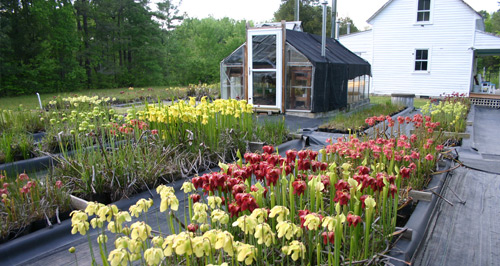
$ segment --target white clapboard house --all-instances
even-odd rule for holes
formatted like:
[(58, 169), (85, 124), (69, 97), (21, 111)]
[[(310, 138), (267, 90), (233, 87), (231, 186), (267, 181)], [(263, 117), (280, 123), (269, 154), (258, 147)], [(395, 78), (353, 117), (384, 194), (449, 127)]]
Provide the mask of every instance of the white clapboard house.
[(484, 22), (480, 14), (462, 0), (390, 0), (366, 21), (373, 26), (371, 30), (341, 36), (340, 41), (343, 45), (366, 60), (371, 64), (373, 77), (370, 92), (375, 94), (412, 93), (422, 96), (439, 96), (440, 94), (456, 92), (469, 94), (484, 93), (495, 95), (495, 88), (482, 86), (480, 75), (476, 75), (476, 60), (478, 56), (495, 55), (500, 55), (500, 37), (484, 32)]

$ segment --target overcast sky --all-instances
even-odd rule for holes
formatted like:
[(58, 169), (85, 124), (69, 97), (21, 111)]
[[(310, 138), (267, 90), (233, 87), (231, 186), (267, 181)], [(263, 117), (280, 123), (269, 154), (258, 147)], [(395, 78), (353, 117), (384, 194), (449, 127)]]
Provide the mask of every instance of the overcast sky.
[[(216, 18), (229, 17), (238, 20), (251, 20), (255, 22), (267, 22), (272, 20), (274, 12), (279, 8), (281, 0), (182, 0), (180, 7), (181, 12), (186, 12), (190, 17), (203, 18), (207, 17), (211, 15)], [(366, 20), (388, 1), (386, 0), (337, 0), (337, 6), (339, 17), (344, 17), (348, 16), (353, 19), (354, 23), (359, 29), (364, 29), (367, 25)], [(477, 11), (486, 10), (491, 13), (500, 8), (496, 0), (465, 0), (469, 5)], [(333, 0), (328, 0), (330, 7)]]

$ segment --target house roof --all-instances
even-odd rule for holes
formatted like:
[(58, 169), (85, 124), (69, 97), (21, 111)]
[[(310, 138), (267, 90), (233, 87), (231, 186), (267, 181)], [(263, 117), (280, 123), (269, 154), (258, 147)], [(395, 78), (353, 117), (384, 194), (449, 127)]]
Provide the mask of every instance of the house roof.
[[(369, 23), (388, 6), (393, 2), (396, 0), (390, 0), (387, 2), (378, 10), (369, 18), (368, 19), (366, 22)], [(461, 2), (474, 12), (481, 17), (482, 17), (480, 13), (479, 13), (475, 10), (468, 4), (464, 1), (463, 0), (459, 0), (457, 1)]]
[(349, 66), (350, 75), (358, 76), (363, 75), (370, 75), (370, 64), (366, 61), (349, 50), (333, 38), (326, 38), (325, 57), (321, 56), (321, 36), (308, 33), (288, 30), (286, 32), (286, 41), (293, 46), (311, 61), (314, 66), (318, 63), (344, 64)]
[(474, 46), (472, 47), (476, 52), (476, 54), (481, 55), (493, 55), (498, 56), (500, 53), (500, 36), (496, 35), (492, 33), (486, 32), (480, 30), (476, 30), (475, 35)]
[(371, 33), (372, 31), (372, 29), (368, 29), (368, 30), (361, 31), (348, 34), (341, 35), (340, 34), (339, 39), (351, 37), (361, 35), (368, 34), (366, 33)]

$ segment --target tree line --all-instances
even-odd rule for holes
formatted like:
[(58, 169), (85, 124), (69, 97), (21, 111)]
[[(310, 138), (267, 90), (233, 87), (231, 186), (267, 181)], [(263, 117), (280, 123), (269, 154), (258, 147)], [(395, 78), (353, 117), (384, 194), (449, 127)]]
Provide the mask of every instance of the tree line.
[[(303, 28), (305, 32), (321, 35), (322, 27), (322, 8), (323, 8), (320, 0), (301, 0), (299, 3), (299, 13)], [(274, 14), (274, 20), (279, 21), (283, 20), (290, 21), (294, 21), (295, 0), (283, 0), (278, 10)], [(350, 23), (350, 32), (353, 33), (360, 31), (354, 24), (352, 20), (348, 17), (342, 18), (341, 17), (336, 20), (340, 21), (339, 26), (339, 36), (347, 34), (347, 24)], [(331, 25), (332, 11), (330, 6), (327, 6), (327, 22), (326, 33), (328, 37), (331, 36)]]
[(88, 88), (101, 88), (160, 85), (174, 85), (204, 82), (217, 82), (218, 77), (219, 61), (245, 41), (245, 22), (228, 19), (190, 19), (178, 14), (178, 7), (168, 0), (159, 3), (156, 10), (152, 11), (147, 0), (48, 0), (0, 0), (0, 96), (24, 94), (36, 92), (53, 92), (72, 91)]
[[(153, 11), (149, 0), (0, 0), (0, 96), (22, 95), (21, 94), (73, 91), (90, 88), (137, 87), (161, 85), (185, 85), (198, 82), (211, 83), (219, 81), (219, 62), (246, 41), (245, 30), (246, 21), (237, 21), (229, 18), (217, 19), (211, 17), (202, 19), (190, 18), (185, 14), (180, 14), (175, 0), (162, 0)], [(301, 5), (301, 17), (305, 31), (317, 34), (321, 34), (321, 6), (318, 0), (302, 0)], [(274, 20), (293, 20), (293, 4), (295, 0), (283, 0), (279, 10), (275, 11)], [(351, 33), (358, 30), (352, 24)], [(345, 21), (353, 22), (348, 17)], [(341, 27), (341, 33), (346, 30)]]
[[(484, 69), (486, 73), (486, 77), (482, 77), (490, 81), (496, 81), (497, 84), (500, 70), (500, 56), (486, 56), (484, 57), (479, 57), (478, 60), (477, 71), (482, 74)], [(478, 12), (483, 16), (485, 28), (484, 30), (493, 34), (500, 35), (500, 9), (490, 14), (486, 11), (483, 10)]]

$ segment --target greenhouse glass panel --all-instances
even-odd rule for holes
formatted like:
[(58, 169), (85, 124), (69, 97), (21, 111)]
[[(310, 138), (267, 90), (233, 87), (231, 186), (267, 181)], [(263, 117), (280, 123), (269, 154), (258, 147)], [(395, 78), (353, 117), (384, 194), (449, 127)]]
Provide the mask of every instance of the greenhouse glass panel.
[(253, 56), (252, 65), (253, 69), (276, 69), (276, 35), (253, 35), (252, 38), (253, 51), (252, 52)]
[(301, 53), (294, 48), (294, 47), (287, 44), (286, 51), (286, 108), (296, 110), (311, 110), (312, 95), (313, 67), (309, 60)]
[(244, 99), (245, 95), (244, 94), (244, 82), (243, 67), (228, 67), (222, 64), (221, 71), (222, 81), (221, 85), (222, 89), (221, 94), (221, 98), (226, 99)]
[(245, 99), (244, 84), (244, 75), (243, 71), (244, 55), (244, 44), (234, 52), (221, 63), (221, 98), (226, 99)]
[(360, 76), (360, 86), (359, 90), (360, 96), (360, 100), (363, 100), (367, 98), (367, 82), (369, 82), (369, 76), (367, 75), (362, 75), (364, 76)]
[(303, 54), (298, 51), (294, 47), (287, 44), (286, 50), (288, 58), (288, 63), (294, 65), (312, 65), (308, 59)]
[(359, 76), (348, 81), (348, 103), (353, 103), (358, 102), (364, 98), (363, 93), (364, 95), (365, 81), (364, 76)]
[(244, 53), (245, 45), (242, 45), (229, 56), (225, 59), (224, 58), (224, 63), (229, 64), (241, 64), (241, 66), (244, 62)]
[(276, 84), (276, 71), (270, 71), (268, 72), (253, 72), (253, 104), (258, 106), (259, 105), (268, 105), (272, 106), (276, 105), (276, 95), (277, 91)]

